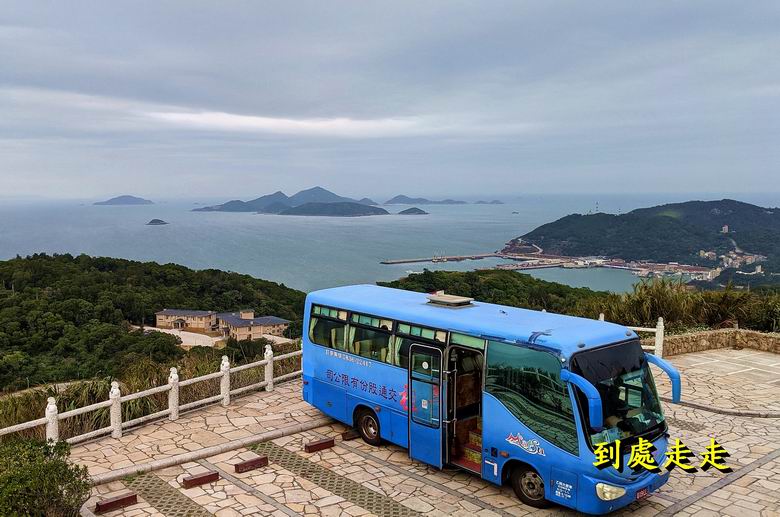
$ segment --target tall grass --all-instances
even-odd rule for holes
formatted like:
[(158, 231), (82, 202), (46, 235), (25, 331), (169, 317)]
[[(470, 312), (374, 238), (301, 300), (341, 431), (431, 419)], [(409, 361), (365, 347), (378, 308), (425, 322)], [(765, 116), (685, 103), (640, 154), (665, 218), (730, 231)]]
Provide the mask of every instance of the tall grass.
[[(43, 417), (48, 397), (56, 397), (59, 413), (107, 400), (112, 380), (119, 380), (121, 394), (128, 394), (167, 384), (170, 366), (147, 359), (136, 363), (125, 370), (119, 379), (104, 378), (74, 383), (59, 389), (55, 386), (46, 386), (0, 397), (0, 428), (36, 419)], [(189, 379), (218, 371), (224, 350), (197, 349), (188, 354), (176, 365), (180, 380)], [(60, 438), (64, 439), (109, 426), (110, 422), (109, 409), (104, 408), (62, 420), (59, 424)], [(166, 392), (122, 403), (122, 414), (124, 422), (164, 410), (168, 407), (168, 396)], [(180, 404), (190, 403), (219, 394), (220, 390), (219, 378), (180, 387)], [(233, 389), (261, 382), (264, 378), (264, 367), (241, 371), (231, 375), (231, 388)], [(300, 356), (274, 362), (274, 377), (300, 369)], [(257, 355), (251, 356), (228, 350), (232, 365), (244, 364), (261, 360), (262, 356)], [(300, 349), (299, 342), (282, 345), (272, 345), (276, 356)], [(37, 438), (45, 437), (45, 426), (41, 426), (15, 435)], [(0, 439), (8, 439), (8, 434)]]
[(665, 279), (655, 279), (636, 284), (631, 292), (585, 299), (578, 303), (573, 312), (578, 315), (595, 319), (600, 313), (604, 313), (606, 320), (634, 326), (655, 326), (658, 317), (663, 317), (667, 328), (674, 333), (693, 328), (719, 328), (737, 325), (764, 331), (777, 331), (780, 327), (780, 293), (757, 293), (735, 289), (730, 286), (718, 291), (707, 291), (693, 290), (680, 281)]

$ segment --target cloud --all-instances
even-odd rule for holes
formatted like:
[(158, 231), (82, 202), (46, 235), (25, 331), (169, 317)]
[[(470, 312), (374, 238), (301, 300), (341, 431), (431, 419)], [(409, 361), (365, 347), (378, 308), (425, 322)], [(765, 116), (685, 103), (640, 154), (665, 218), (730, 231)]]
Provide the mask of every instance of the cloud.
[(436, 129), (428, 125), (420, 118), (392, 118), (359, 120), (343, 117), (320, 119), (297, 119), (244, 115), (220, 112), (151, 112), (144, 114), (154, 120), (189, 129), (270, 133), (292, 135), (366, 138), (407, 136), (434, 131)]
[(363, 196), (362, 184), (394, 194), (398, 184), (412, 184), (423, 194), (436, 195), (442, 187), (454, 196), (476, 192), (688, 190), (759, 190), (772, 183), (779, 160), (780, 69), (780, 9), (776, 1), (757, 0), (743, 6), (718, 0), (706, 4), (603, 2), (598, 7), (574, 0), (536, 3), (505, 1), (471, 3), (398, 1), (384, 4), (303, 0), (271, 4), (245, 3), (232, 9), (173, 1), (141, 9), (130, 3), (93, 0), (39, 7), (29, 2), (8, 0), (0, 27), (0, 181), (8, 191), (75, 195), (113, 191), (126, 180), (164, 192), (214, 192), (213, 177), (218, 172), (225, 197), (274, 189), (294, 190), (324, 181), (334, 189)]
[(355, 119), (344, 117), (313, 119), (298, 119), (247, 115), (219, 112), (150, 112), (143, 114), (154, 120), (189, 129), (201, 130), (268, 133), (286, 135), (356, 138), (379, 138), (398, 137), (409, 138), (422, 135), (434, 136), (439, 135), (475, 135), (518, 133), (529, 132), (540, 126), (531, 123), (491, 124), (482, 122), (466, 121), (437, 122), (433, 117), (420, 116), (416, 117), (368, 119)]

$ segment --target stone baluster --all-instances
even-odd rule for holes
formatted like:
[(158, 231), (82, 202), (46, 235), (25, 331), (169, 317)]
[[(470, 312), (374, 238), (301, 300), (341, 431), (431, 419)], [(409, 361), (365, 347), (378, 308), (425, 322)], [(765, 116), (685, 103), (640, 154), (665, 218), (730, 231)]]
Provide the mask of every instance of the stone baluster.
[(664, 321), (662, 317), (659, 317), (657, 322), (655, 336), (654, 351), (655, 355), (659, 357), (663, 357), (664, 351)]
[(111, 436), (114, 438), (122, 438), (122, 425), (121, 394), (119, 384), (116, 380), (111, 383), (111, 388), (109, 394), (109, 400), (111, 401), (110, 412), (110, 424), (112, 429)]
[(227, 407), (230, 403), (230, 365), (228, 357), (226, 355), (222, 355), (222, 361), (220, 367), (222, 374), (220, 385), (220, 393), (222, 397), (222, 405)]
[(47, 400), (47, 404), (45, 412), (45, 416), (47, 420), (46, 427), (46, 440), (59, 441), (58, 411), (55, 398), (50, 396)]
[(168, 397), (169, 419), (172, 421), (177, 420), (179, 416), (179, 378), (176, 367), (171, 367), (168, 381), (170, 386)]
[(265, 366), (264, 379), (266, 383), (265, 388), (266, 391), (273, 391), (274, 384), (273, 377), (274, 377), (273, 370), (274, 370), (273, 365), (274, 357), (272, 346), (268, 344), (265, 347), (264, 358), (267, 362)]

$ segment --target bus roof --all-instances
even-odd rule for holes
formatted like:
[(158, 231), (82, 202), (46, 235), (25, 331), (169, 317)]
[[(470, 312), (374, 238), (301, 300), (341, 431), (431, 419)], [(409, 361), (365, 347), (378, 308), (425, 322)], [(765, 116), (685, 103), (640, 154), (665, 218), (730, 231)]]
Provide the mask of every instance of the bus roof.
[(475, 301), (466, 307), (451, 308), (429, 303), (429, 294), (370, 285), (354, 285), (321, 290), (310, 293), (307, 299), (308, 303), (314, 303), (421, 325), (483, 337), (539, 345), (557, 352), (567, 359), (575, 352), (638, 337), (634, 332), (621, 325), (601, 321)]

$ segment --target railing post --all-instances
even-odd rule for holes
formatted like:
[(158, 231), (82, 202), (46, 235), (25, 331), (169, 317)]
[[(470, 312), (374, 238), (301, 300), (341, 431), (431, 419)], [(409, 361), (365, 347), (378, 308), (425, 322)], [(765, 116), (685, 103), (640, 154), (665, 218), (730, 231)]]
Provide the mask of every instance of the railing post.
[(273, 391), (273, 355), (274, 357), (273, 350), (270, 344), (267, 344), (265, 347), (264, 358), (267, 362), (265, 366), (264, 379), (266, 383), (265, 388), (266, 391)]
[(47, 420), (46, 427), (46, 440), (52, 440), (56, 442), (59, 440), (58, 411), (55, 398), (50, 396), (47, 400), (47, 404), (45, 412), (45, 416)]
[(122, 438), (122, 422), (121, 401), (120, 399), (121, 395), (118, 381), (113, 381), (111, 384), (111, 389), (109, 393), (109, 400), (111, 401), (110, 412), (110, 422), (112, 429), (111, 437), (115, 438)]
[(601, 313), (600, 313), (598, 318), (600, 322), (601, 321), (605, 321), (605, 316), (603, 312)]
[(226, 355), (222, 355), (222, 361), (220, 367), (222, 374), (220, 386), (220, 391), (222, 398), (222, 405), (227, 407), (230, 403), (230, 365), (228, 357)]
[(179, 378), (176, 367), (171, 367), (168, 381), (170, 388), (168, 394), (169, 419), (172, 421), (177, 420), (179, 416)]
[(664, 349), (664, 322), (662, 317), (659, 317), (657, 323), (655, 335), (654, 353), (658, 357), (663, 357)]

